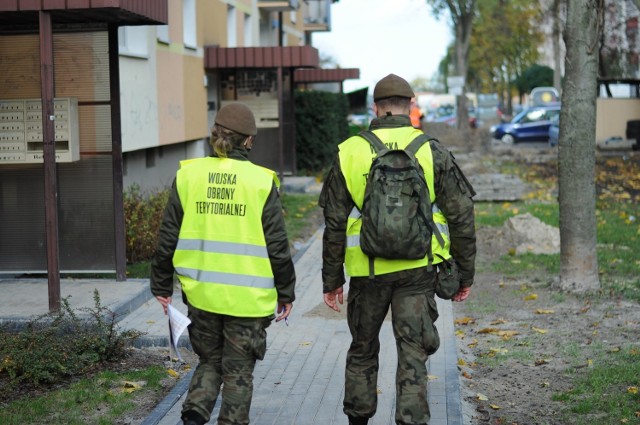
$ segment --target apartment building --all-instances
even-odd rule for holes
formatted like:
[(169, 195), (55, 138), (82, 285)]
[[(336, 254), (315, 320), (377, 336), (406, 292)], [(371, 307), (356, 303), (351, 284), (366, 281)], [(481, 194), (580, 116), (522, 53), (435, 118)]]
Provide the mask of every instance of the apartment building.
[(58, 281), (60, 272), (115, 272), (119, 281), (126, 278), (125, 228), (123, 212), (123, 192), (133, 183), (151, 191), (169, 185), (181, 159), (205, 156), (209, 149), (207, 141), (216, 111), (226, 102), (239, 100), (250, 104), (258, 120), (259, 141), (251, 154), (254, 161), (277, 170), (282, 175), (295, 172), (295, 137), (293, 91), (298, 83), (340, 81), (358, 77), (358, 70), (319, 70), (317, 50), (308, 44), (311, 32), (330, 30), (330, 0), (280, 1), (252, 0), (3, 0), (0, 4), (0, 60), (4, 65), (0, 86), (0, 274), (47, 273), (50, 283)]
[[(308, 71), (319, 67), (318, 51), (310, 45), (312, 32), (330, 30), (330, 7), (333, 0), (277, 1), (255, 0), (178, 0), (169, 2), (168, 25), (119, 28), (124, 187), (134, 184), (150, 191), (170, 185), (180, 160), (209, 154), (208, 136), (217, 111), (227, 102), (241, 101), (249, 105), (256, 117), (259, 134), (251, 159), (255, 162), (278, 171), (282, 175), (295, 173), (295, 131), (293, 119), (293, 92), (295, 86), (312, 78)], [(322, 70), (321, 81), (337, 81), (357, 77), (357, 70), (347, 70), (336, 76), (329, 76), (330, 70)]]

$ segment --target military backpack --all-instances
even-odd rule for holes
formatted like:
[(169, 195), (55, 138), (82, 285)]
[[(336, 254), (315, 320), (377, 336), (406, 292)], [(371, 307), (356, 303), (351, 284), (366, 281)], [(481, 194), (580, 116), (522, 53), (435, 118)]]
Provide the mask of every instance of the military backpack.
[(428, 186), (425, 179), (423, 170), (415, 155), (422, 146), (431, 139), (424, 133), (418, 136), (404, 149), (388, 149), (372, 131), (363, 131), (358, 134), (369, 142), (376, 152), (367, 179), (361, 213), (362, 219), (360, 238), (360, 248), (370, 259), (370, 277), (373, 277), (373, 257), (391, 259), (421, 259), (428, 256), (430, 266), (432, 262), (431, 241), (433, 234), (443, 247), (444, 241), (433, 221), (432, 208)]

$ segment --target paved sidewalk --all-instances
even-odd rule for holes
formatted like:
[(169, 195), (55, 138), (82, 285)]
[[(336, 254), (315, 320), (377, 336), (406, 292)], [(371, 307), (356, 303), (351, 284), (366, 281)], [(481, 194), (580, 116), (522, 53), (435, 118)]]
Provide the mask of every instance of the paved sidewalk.
[[(268, 329), (267, 352), (264, 360), (257, 363), (254, 375), (254, 395), (251, 412), (251, 423), (256, 425), (289, 424), (307, 425), (318, 424), (347, 425), (347, 419), (342, 412), (345, 358), (350, 340), (345, 314), (346, 303), (339, 314), (331, 311), (322, 302), (321, 266), (322, 232), (321, 229), (294, 258), (297, 276), (297, 298), (288, 326), (281, 322), (272, 324)], [(115, 282), (88, 280), (62, 280), (62, 297), (69, 295), (72, 308), (93, 307), (93, 290), (98, 288), (102, 304), (117, 312), (121, 329), (137, 329), (146, 333), (140, 345), (168, 346), (167, 320), (157, 302), (151, 297), (146, 280)], [(451, 302), (438, 300), (440, 318), (436, 321), (441, 339), (441, 346), (437, 353), (429, 359), (429, 399), (432, 417), (429, 425), (462, 425), (462, 417), (457, 365), (457, 355)], [(9, 319), (14, 320), (46, 312), (48, 308), (47, 284), (45, 279), (28, 280), (0, 279), (0, 289), (4, 295), (0, 299), (0, 321)], [(390, 321), (383, 325), (380, 337), (382, 344), (380, 356), (378, 407), (377, 413), (369, 423), (373, 425), (394, 424), (396, 352)], [(187, 376), (181, 379), (173, 390), (144, 421), (143, 425), (181, 425), (180, 410), (191, 376)], [(186, 311), (178, 293), (174, 295), (174, 307)], [(188, 346), (188, 336), (182, 335), (179, 345)], [(219, 408), (218, 403), (212, 412), (215, 417)]]

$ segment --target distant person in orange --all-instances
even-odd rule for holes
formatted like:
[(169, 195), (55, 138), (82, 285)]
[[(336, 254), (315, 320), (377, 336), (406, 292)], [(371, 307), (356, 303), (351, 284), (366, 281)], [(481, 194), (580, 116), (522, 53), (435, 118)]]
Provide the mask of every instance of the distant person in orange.
[(410, 115), (411, 123), (413, 127), (418, 129), (422, 129), (421, 121), (424, 116), (417, 104), (416, 98), (414, 97), (412, 98), (411, 99), (411, 104)]

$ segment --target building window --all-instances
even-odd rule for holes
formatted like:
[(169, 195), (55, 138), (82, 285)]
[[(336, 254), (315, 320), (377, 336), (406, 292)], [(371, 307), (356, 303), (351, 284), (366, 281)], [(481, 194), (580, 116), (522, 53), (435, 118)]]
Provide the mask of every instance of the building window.
[(123, 55), (127, 55), (148, 58), (148, 51), (147, 26), (125, 26), (119, 28), (118, 31), (119, 53)]
[(228, 5), (227, 14), (227, 47), (237, 47), (237, 28), (236, 21), (237, 23), (236, 14), (236, 9), (234, 6)]
[(156, 26), (156, 32), (157, 40), (162, 43), (168, 44), (170, 43), (169, 32), (169, 26), (167, 25), (158, 25), (160, 26)]
[(248, 14), (244, 14), (244, 45), (245, 47), (249, 47), (253, 45), (253, 23), (252, 16)]
[(196, 2), (196, 0), (184, 0), (183, 5), (183, 42), (185, 47), (190, 48), (196, 49), (197, 47)]
[(145, 150), (145, 162), (146, 168), (153, 168), (155, 165), (155, 148), (149, 148)]

